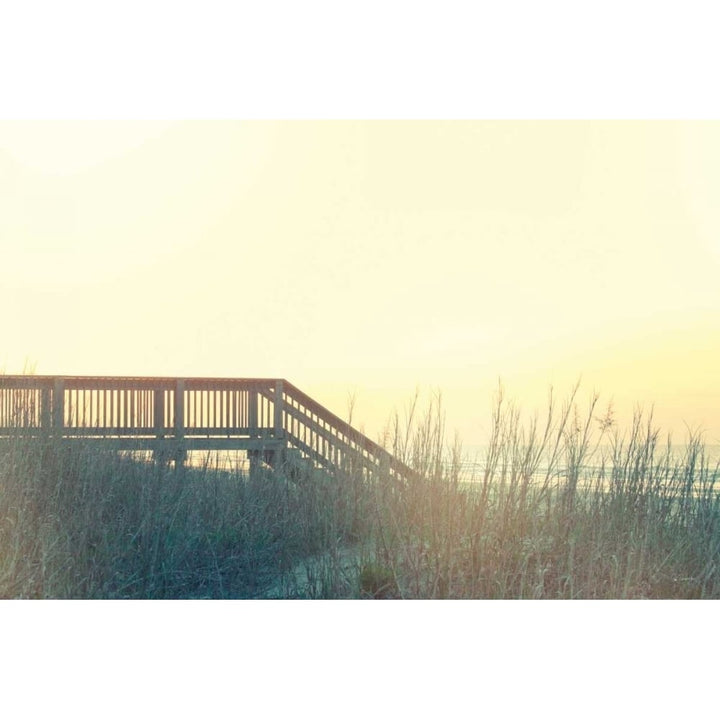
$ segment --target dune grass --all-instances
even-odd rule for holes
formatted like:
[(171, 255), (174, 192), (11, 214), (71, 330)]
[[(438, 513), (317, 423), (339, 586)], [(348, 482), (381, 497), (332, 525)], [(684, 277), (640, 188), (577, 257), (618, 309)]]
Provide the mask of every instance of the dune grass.
[(202, 467), (176, 467), (100, 451), (79, 442), (60, 446), (17, 438), (0, 446), (0, 596), (7, 598), (245, 598), (268, 597), (356, 598), (720, 598), (720, 507), (716, 484), (718, 468), (710, 463), (700, 437), (691, 436), (679, 454), (654, 426), (651, 416), (638, 412), (626, 433), (616, 428), (610, 410), (599, 414), (595, 396), (581, 412), (575, 390), (561, 406), (551, 397), (544, 418), (527, 418), (499, 392), (493, 410), (489, 442), (483, 461), (467, 469), (458, 441), (448, 447), (439, 397), (421, 414), (414, 403), (403, 422), (396, 416), (385, 435), (385, 445), (424, 476), (419, 482), (401, 483), (380, 475), (370, 478), (308, 469), (301, 477), (264, 469), (252, 477), (214, 467), (209, 459)]

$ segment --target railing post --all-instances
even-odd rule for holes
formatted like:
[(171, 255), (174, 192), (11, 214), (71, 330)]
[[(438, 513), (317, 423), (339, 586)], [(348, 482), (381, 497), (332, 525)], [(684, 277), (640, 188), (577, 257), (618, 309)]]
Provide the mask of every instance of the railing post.
[(165, 420), (164, 415), (164, 390), (160, 389), (155, 389), (154, 394), (154, 402), (153, 406), (154, 414), (154, 429), (157, 437), (163, 437), (164, 433)]
[[(257, 438), (259, 434), (258, 431), (258, 403), (259, 399), (257, 389), (251, 386), (248, 391), (248, 429), (250, 438)], [(260, 449), (248, 449), (249, 470), (251, 477), (255, 475), (259, 466)]]
[(283, 418), (284, 403), (283, 394), (283, 382), (281, 378), (275, 381), (273, 409), (273, 436), (276, 442), (272, 450), (271, 464), (274, 469), (279, 469), (284, 459), (285, 454), (280, 444), (281, 439), (284, 437)]
[(43, 385), (41, 389), (41, 401), (40, 424), (41, 428), (46, 434), (50, 432), (52, 419), (52, 395), (50, 386)]
[(154, 398), (153, 407), (154, 430), (156, 438), (153, 456), (156, 461), (164, 461), (166, 456), (164, 445), (161, 438), (164, 438), (165, 419), (164, 414), (164, 389), (155, 389), (153, 394)]
[(177, 379), (174, 394), (174, 426), (176, 450), (176, 454), (175, 458), (176, 462), (184, 462), (186, 455), (184, 444), (184, 395), (185, 383), (183, 379)]
[(55, 378), (53, 389), (52, 412), (53, 417), (52, 424), (56, 435), (61, 436), (64, 425), (64, 399), (65, 383), (63, 378)]
[(257, 389), (251, 387), (248, 392), (248, 415), (249, 433), (250, 437), (258, 437), (258, 394)]
[(284, 405), (283, 394), (283, 380), (276, 380), (275, 386), (274, 407), (274, 438), (283, 438), (283, 409)]

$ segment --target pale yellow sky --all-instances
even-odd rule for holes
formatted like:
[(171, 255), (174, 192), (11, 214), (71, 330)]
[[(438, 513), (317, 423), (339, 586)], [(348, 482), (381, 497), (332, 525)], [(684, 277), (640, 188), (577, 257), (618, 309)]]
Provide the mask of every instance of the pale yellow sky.
[(402, 409), (417, 387), (443, 391), (449, 424), (468, 444), (481, 443), (498, 375), (528, 411), (543, 403), (550, 382), (563, 392), (582, 374), (582, 398), (596, 388), (626, 419), (636, 402), (654, 403), (657, 420), (681, 438), (687, 424), (706, 428), (708, 442), (720, 443), (720, 283), (720, 122), (450, 121), (190, 121), (186, 122), (0, 121), (0, 301), (4, 310), (0, 368), (19, 373), (27, 359), (41, 373), (284, 376), (343, 416), (348, 392), (356, 392), (355, 420), (374, 436), (395, 407)]

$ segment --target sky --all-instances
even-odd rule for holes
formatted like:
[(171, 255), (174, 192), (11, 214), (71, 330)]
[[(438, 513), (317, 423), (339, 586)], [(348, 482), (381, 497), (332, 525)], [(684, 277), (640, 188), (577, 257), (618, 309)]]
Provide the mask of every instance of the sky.
[(689, 427), (705, 430), (708, 443), (720, 443), (718, 359), (720, 355), (720, 209), (720, 123), (713, 121), (161, 120), (0, 120), (0, 303), (4, 310), (0, 366), (6, 373), (156, 375), (285, 377), (344, 418), (354, 395), (353, 421), (375, 439), (396, 409), (402, 416), (418, 389), (422, 403), (441, 393), (448, 427), (469, 446), (483, 443), (499, 378), (526, 413), (543, 408), (550, 385), (562, 398), (579, 378), (581, 405), (597, 390), (603, 406), (612, 399), (618, 421), (626, 425), (636, 405), (653, 406), (657, 423), (681, 440)]

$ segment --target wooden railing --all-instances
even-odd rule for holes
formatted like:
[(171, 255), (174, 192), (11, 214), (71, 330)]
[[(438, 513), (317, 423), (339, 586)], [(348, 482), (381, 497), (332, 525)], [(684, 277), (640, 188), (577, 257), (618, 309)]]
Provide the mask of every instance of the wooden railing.
[(371, 473), (382, 471), (399, 478), (410, 479), (415, 477), (416, 473), (386, 450), (284, 379), (280, 385), (283, 401), (282, 420), (286, 438), (290, 446), (298, 450), (306, 457), (326, 468), (343, 468), (349, 471)]
[(103, 441), (116, 449), (152, 450), (159, 456), (182, 459), (189, 450), (246, 450), (253, 465), (263, 460), (273, 465), (299, 459), (330, 470), (343, 470), (368, 474), (384, 472), (398, 478), (409, 479), (417, 476), (408, 466), (284, 379), (259, 379), (35, 376), (0, 375), (0, 436), (49, 436)]

